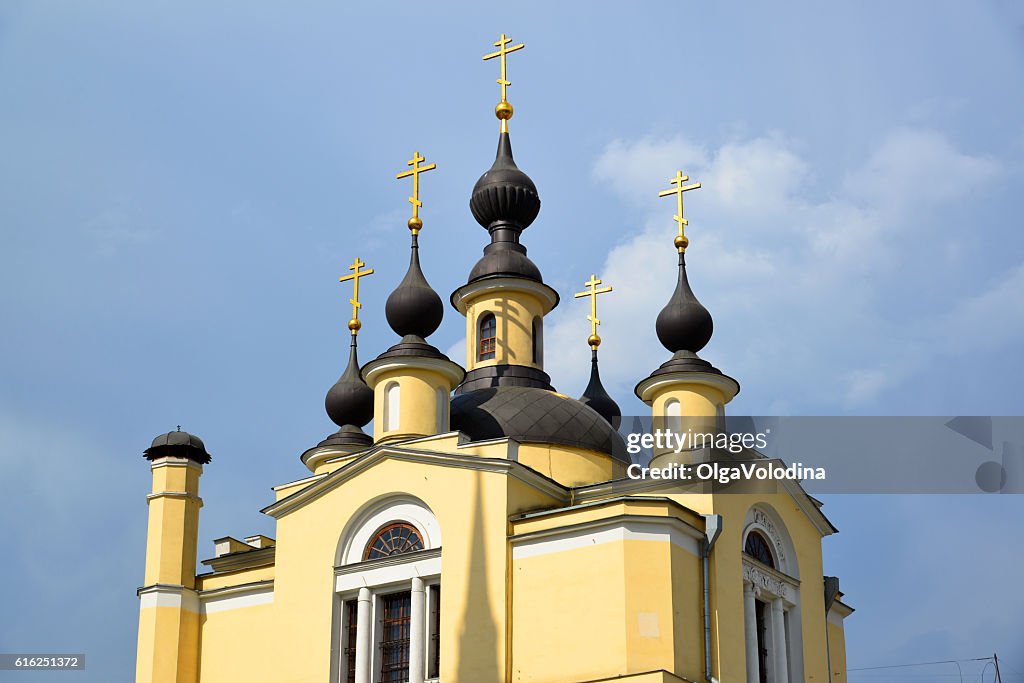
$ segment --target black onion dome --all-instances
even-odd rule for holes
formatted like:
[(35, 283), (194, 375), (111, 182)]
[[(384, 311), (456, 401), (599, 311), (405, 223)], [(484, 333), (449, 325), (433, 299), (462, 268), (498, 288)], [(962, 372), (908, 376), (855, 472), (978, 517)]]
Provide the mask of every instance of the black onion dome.
[(452, 399), (450, 417), (451, 428), (462, 432), (475, 441), (508, 437), (524, 443), (544, 443), (585, 449), (606, 453), (623, 462), (629, 462), (623, 439), (597, 411), (581, 402), (555, 392), (533, 387), (497, 387), (461, 393)]
[(348, 364), (341, 376), (328, 392), (325, 399), (325, 409), (332, 421), (340, 427), (353, 426), (360, 427), (368, 423), (373, 418), (373, 392), (362, 379), (358, 362), (356, 340), (353, 335)]
[(506, 276), (524, 278), (542, 282), (541, 272), (528, 257), (526, 248), (519, 241), (520, 235), (536, 218), (540, 209), (540, 201), (535, 184), (514, 162), (509, 135), (501, 132), (495, 161), (490, 169), (482, 175), (475, 185), (470, 200), (470, 207), (474, 217), (480, 225), (487, 229), (491, 237), (491, 243), (485, 247), (483, 256), (472, 269), (468, 281), (472, 282), (488, 277)]
[(194, 435), (181, 431), (179, 426), (178, 431), (174, 431), (154, 437), (150, 447), (144, 451), (144, 457), (151, 461), (159, 458), (168, 457), (186, 458), (201, 464), (208, 464), (212, 458), (205, 448), (204, 444), (200, 438)]
[(396, 333), (401, 336), (414, 335), (423, 339), (433, 333), (439, 326), (443, 318), (444, 306), (438, 294), (431, 288), (422, 272), (419, 260), (417, 235), (413, 234), (410, 262), (406, 275), (399, 285), (388, 297), (385, 308), (386, 317), (389, 324)]
[(707, 344), (713, 333), (713, 321), (709, 312), (697, 299), (691, 289), (687, 279), (684, 254), (680, 252), (679, 259), (677, 286), (669, 301), (659, 314), (656, 321), (656, 332), (661, 343), (671, 352), (687, 351), (696, 354)]
[(610, 424), (614, 427), (621, 416), (621, 411), (618, 405), (607, 392), (603, 386), (600, 378), (598, 366), (597, 351), (592, 349), (591, 373), (590, 380), (579, 401), (596, 411)]
[(470, 202), (470, 206), (473, 216), (482, 227), (492, 230), (496, 227), (506, 225), (523, 231), (536, 219), (540, 209), (540, 199), (535, 185), (531, 178), (517, 167), (513, 157), (509, 134), (503, 131), (500, 135), (496, 158), (491, 168), (480, 177), (474, 186)]

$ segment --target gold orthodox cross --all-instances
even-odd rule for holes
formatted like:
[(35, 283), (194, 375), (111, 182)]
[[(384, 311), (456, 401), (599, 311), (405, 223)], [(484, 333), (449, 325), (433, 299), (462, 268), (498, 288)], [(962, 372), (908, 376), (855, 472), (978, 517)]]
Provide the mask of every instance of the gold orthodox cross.
[(502, 33), (499, 39), (494, 44), (499, 50), (483, 56), (483, 60), (489, 60), (496, 57), (500, 58), (500, 78), (496, 81), (501, 87), (501, 102), (496, 106), (495, 114), (502, 121), (501, 128), (502, 133), (508, 131), (507, 121), (512, 117), (513, 109), (507, 98), (507, 87), (512, 84), (507, 79), (507, 55), (524, 48), (525, 44), (521, 43), (513, 46), (507, 47), (512, 40)]
[(430, 171), (436, 169), (436, 164), (430, 164), (426, 166), (420, 166), (420, 162), (425, 161), (425, 159), (417, 150), (411, 159), (406, 162), (411, 169), (401, 172), (396, 175), (396, 179), (402, 179), (411, 176), (413, 179), (413, 191), (412, 196), (407, 199), (412, 205), (412, 216), (408, 222), (408, 226), (415, 236), (422, 227), (422, 221), (418, 215), (418, 209), (424, 205), (419, 198), (419, 175), (424, 172)]
[(594, 351), (601, 344), (601, 339), (597, 332), (597, 326), (601, 324), (597, 316), (597, 295), (614, 291), (611, 286), (600, 288), (597, 286), (603, 284), (601, 279), (596, 278), (596, 274), (592, 274), (591, 278), (583, 284), (589, 289), (574, 294), (574, 298), (590, 297), (591, 313), (586, 317), (591, 323), (591, 334), (588, 339), (588, 343)]
[(339, 278), (339, 282), (353, 281), (353, 297), (348, 301), (352, 306), (352, 318), (348, 323), (348, 327), (351, 331), (354, 337), (361, 327), (361, 323), (358, 319), (358, 312), (362, 305), (359, 301), (359, 278), (374, 274), (374, 269), (360, 270), (366, 264), (356, 257), (352, 265), (348, 266), (349, 270), (353, 271), (352, 274)]
[(676, 187), (661, 191), (658, 196), (663, 197), (675, 194), (677, 198), (677, 214), (673, 217), (678, 225), (678, 233), (674, 241), (674, 243), (680, 253), (684, 252), (688, 243), (688, 239), (684, 233), (684, 226), (688, 225), (688, 220), (684, 217), (683, 200), (683, 193), (692, 190), (698, 189), (702, 186), (699, 182), (688, 185), (682, 185), (689, 180), (688, 176), (683, 175), (681, 171), (677, 171), (676, 176), (670, 179), (670, 183)]

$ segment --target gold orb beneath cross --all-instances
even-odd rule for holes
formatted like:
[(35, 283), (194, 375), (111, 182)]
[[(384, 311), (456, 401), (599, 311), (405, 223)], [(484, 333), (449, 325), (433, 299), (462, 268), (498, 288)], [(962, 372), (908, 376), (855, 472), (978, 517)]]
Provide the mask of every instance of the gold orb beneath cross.
[(362, 324), (358, 319), (354, 318), (348, 322), (348, 329), (354, 333), (361, 329)]
[(514, 112), (513, 107), (508, 101), (502, 101), (495, 107), (495, 114), (498, 119), (503, 120), (507, 120), (511, 118)]
[(414, 233), (418, 233), (422, 228), (423, 224), (422, 220), (418, 217), (411, 217), (408, 221), (408, 228)]
[(595, 334), (588, 337), (588, 344), (593, 348), (597, 348), (601, 343), (601, 337)]
[(689, 241), (688, 238), (683, 235), (677, 235), (674, 239), (674, 244), (679, 251), (684, 251), (688, 245)]

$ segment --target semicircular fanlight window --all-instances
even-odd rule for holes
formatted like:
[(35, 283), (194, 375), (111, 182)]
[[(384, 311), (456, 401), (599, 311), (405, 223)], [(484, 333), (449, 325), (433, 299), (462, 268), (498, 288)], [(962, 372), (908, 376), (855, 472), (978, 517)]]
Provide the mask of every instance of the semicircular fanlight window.
[(377, 532), (366, 548), (363, 559), (368, 560), (417, 551), (425, 548), (419, 532), (416, 528), (406, 523), (393, 523), (387, 525)]
[(754, 530), (748, 534), (744, 549), (745, 554), (750, 556), (762, 563), (775, 569), (775, 565), (771, 550), (764, 536)]

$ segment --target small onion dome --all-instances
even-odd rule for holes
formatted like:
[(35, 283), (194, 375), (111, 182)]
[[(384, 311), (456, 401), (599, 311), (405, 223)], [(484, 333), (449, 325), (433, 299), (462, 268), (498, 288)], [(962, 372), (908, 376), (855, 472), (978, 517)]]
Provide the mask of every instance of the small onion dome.
[(341, 427), (349, 425), (361, 427), (369, 422), (373, 416), (373, 391), (362, 381), (357, 355), (356, 339), (353, 335), (348, 364), (341, 376), (328, 392), (325, 399), (326, 412), (334, 423)]
[(521, 277), (542, 282), (540, 271), (526, 255), (526, 249), (519, 241), (521, 233), (534, 222), (540, 210), (540, 201), (535, 184), (514, 162), (509, 135), (501, 132), (495, 161), (490, 169), (482, 175), (475, 185), (470, 200), (470, 207), (475, 220), (490, 232), (491, 242), (484, 250), (484, 255), (473, 268), (469, 277), (469, 282), (492, 276)]
[(611, 397), (604, 388), (599, 375), (597, 352), (594, 348), (592, 355), (590, 380), (579, 401), (597, 412), (610, 424), (617, 428), (617, 423), (622, 414), (618, 405)]
[(684, 254), (680, 251), (677, 285), (669, 301), (659, 314), (656, 321), (656, 332), (661, 343), (671, 352), (687, 351), (696, 354), (707, 344), (713, 333), (713, 321), (709, 312), (697, 299), (691, 289), (687, 279)]
[(409, 268), (404, 278), (399, 285), (388, 297), (385, 308), (387, 321), (393, 330), (400, 336), (414, 335), (421, 338), (427, 337), (439, 327), (443, 317), (444, 306), (439, 296), (429, 285), (422, 272), (419, 260), (417, 235), (413, 233)]
[(211, 456), (206, 450), (203, 441), (197, 436), (181, 431), (179, 426), (178, 430), (160, 435), (153, 439), (151, 446), (144, 451), (144, 457), (151, 461), (165, 457), (186, 458), (200, 464), (207, 464), (212, 460)]

